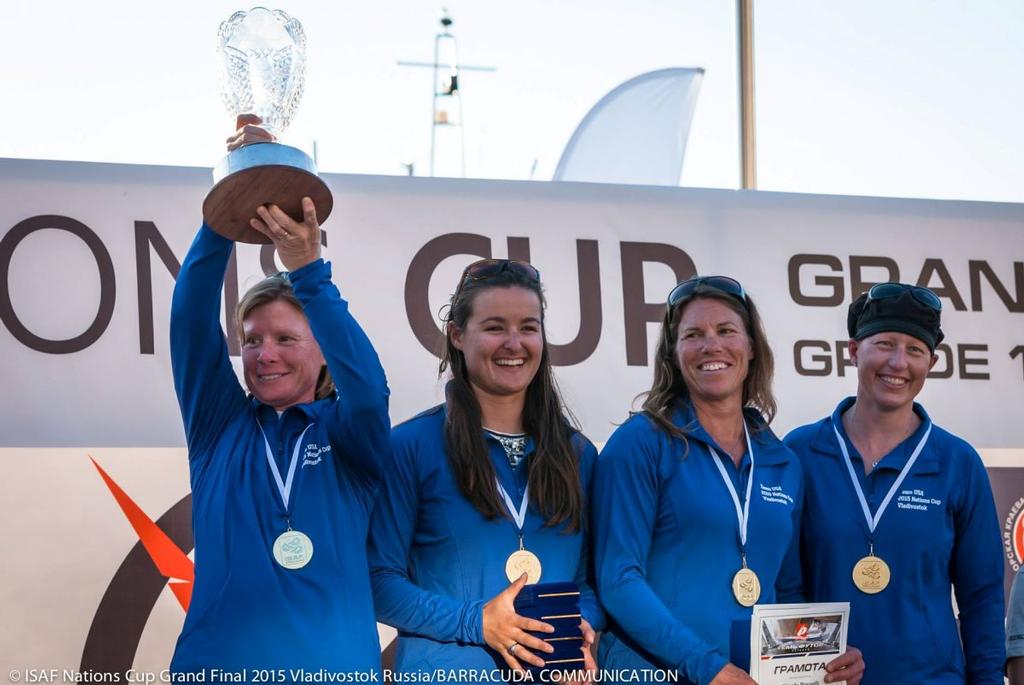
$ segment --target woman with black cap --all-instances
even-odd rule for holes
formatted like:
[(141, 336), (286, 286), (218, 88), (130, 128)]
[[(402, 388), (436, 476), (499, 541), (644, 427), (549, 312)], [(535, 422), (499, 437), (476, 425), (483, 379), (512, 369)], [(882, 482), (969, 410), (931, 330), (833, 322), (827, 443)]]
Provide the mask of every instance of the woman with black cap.
[[(921, 405), (914, 402), (937, 358), (934, 350), (944, 337), (940, 327), (941, 302), (930, 289), (898, 283), (877, 284), (851, 304), (848, 315), (849, 353), (858, 375), (857, 396), (843, 399), (830, 417), (791, 432), (784, 442), (801, 457), (805, 479), (801, 553), (805, 594), (809, 601), (851, 601), (849, 641), (862, 649), (865, 663), (864, 685), (901, 683), (958, 684), (1003, 683), (1003, 568), (998, 523), (990, 485), (980, 457), (967, 442), (934, 425)], [(950, 597), (951, 586), (955, 591), (960, 621), (959, 635)]]

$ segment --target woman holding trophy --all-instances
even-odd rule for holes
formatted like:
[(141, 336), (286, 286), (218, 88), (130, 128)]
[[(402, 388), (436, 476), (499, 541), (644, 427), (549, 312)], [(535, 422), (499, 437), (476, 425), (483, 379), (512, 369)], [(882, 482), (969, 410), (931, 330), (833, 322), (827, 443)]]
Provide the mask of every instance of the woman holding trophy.
[[(586, 496), (596, 456), (595, 447), (569, 423), (553, 376), (544, 323), (544, 300), (538, 271), (528, 263), (485, 258), (466, 267), (450, 301), (441, 371), (450, 370), (445, 402), (397, 426), (392, 433), (393, 466), (387, 474), (371, 524), (369, 555), (378, 620), (400, 630), (395, 669), (408, 674), (442, 669), (469, 669), (485, 674), (500, 665), (517, 670), (544, 666), (577, 669), (588, 667), (589, 648), (604, 619), (587, 580)], [(518, 614), (514, 604), (518, 593), (542, 577), (544, 582), (575, 582), (579, 592), (579, 618), (569, 619), (557, 641), (545, 642), (541, 637), (554, 637), (555, 621), (543, 622)], [(553, 645), (567, 646), (565, 657), (552, 657)]]
[[(221, 287), (234, 243), (203, 224), (189, 250), (176, 281), (171, 309), (171, 361), (188, 445), (196, 558), (194, 591), (170, 670), (181, 675), (216, 670), (246, 674), (246, 683), (258, 671), (274, 674), (266, 682), (291, 682), (293, 669), (372, 673), (380, 669), (380, 655), (365, 550), (365, 538), (375, 494), (389, 453), (388, 387), (376, 353), (331, 280), (331, 266), (320, 257), (320, 230), (312, 200), (302, 199), (303, 219), (296, 222), (275, 205), (258, 207), (250, 225), (273, 243), (288, 273), (265, 278), (241, 298), (236, 314), (246, 392), (236, 379), (219, 321)], [(229, 149), (270, 139), (255, 118), (243, 119)]]

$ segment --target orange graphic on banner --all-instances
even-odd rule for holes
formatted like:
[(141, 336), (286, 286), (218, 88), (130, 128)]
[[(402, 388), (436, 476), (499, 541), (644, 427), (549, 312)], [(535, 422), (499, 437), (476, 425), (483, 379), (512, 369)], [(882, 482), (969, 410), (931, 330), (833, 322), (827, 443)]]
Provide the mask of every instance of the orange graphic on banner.
[(144, 511), (128, 496), (98, 464), (90, 455), (90, 459), (119, 505), (159, 572), (170, 580), (169, 586), (182, 608), (187, 611), (191, 598), (194, 576), (194, 564), (188, 557)]

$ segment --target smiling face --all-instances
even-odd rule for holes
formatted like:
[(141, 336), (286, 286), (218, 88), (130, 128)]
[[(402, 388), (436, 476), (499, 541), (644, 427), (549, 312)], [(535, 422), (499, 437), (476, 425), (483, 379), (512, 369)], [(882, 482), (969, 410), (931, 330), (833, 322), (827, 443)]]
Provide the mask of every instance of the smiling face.
[(541, 303), (537, 294), (525, 288), (513, 286), (509, 287), (492, 287), (480, 290), (472, 300), (472, 312), (462, 328), (452, 324), (449, 333), (452, 345), (464, 355), (470, 383), (481, 403), (490, 397), (525, 396), (526, 389), (537, 373), (542, 355), (544, 343), (541, 319)]
[(678, 323), (675, 348), (676, 360), (691, 398), (697, 403), (735, 402), (740, 407), (743, 401), (743, 388), (753, 356), (751, 341), (740, 315), (724, 303), (716, 299), (698, 297), (685, 304)]
[(286, 301), (278, 299), (253, 309), (243, 321), (242, 363), (246, 385), (252, 394), (260, 401), (280, 411), (294, 405), (313, 401), (321, 368), (325, 362), (304, 314)]
[(849, 343), (850, 358), (857, 367), (858, 379), (858, 402), (870, 403), (883, 410), (892, 410), (909, 407), (922, 388), (928, 373), (938, 359), (921, 340), (907, 334), (895, 332), (882, 332), (858, 341), (852, 339)]

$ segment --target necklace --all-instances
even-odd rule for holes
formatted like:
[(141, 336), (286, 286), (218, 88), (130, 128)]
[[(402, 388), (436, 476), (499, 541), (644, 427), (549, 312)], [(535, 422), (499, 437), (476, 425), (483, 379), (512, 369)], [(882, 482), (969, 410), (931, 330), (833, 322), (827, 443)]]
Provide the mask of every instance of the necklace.
[(501, 433), (488, 428), (483, 429), (492, 437), (499, 442), (503, 448), (510, 465), (513, 469), (517, 468), (525, 457), (526, 453), (526, 442), (527, 436), (525, 433), (519, 434), (513, 434)]

